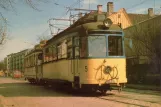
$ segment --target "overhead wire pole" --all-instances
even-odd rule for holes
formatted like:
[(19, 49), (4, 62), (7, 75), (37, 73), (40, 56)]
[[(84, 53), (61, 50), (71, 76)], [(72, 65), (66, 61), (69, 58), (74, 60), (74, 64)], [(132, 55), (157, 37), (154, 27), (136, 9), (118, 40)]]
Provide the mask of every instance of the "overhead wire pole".
[(89, 11), (90, 9), (90, 0), (89, 1)]
[(52, 37), (53, 35), (53, 31), (52, 33), (51, 25), (52, 25), (50, 21), (52, 19), (50, 19), (46, 22), (49, 22), (49, 26), (51, 33)]
[(155, 0), (154, 1), (154, 15), (155, 13)]
[[(51, 35), (54, 36), (53, 33), (54, 35), (55, 34), (55, 30), (54, 33), (52, 31), (51, 26), (54, 27), (56, 27), (53, 25), (55, 24), (55, 20), (64, 21), (74, 21), (69, 19), (56, 18), (52, 18), (48, 20), (50, 29), (51, 31)], [(52, 24), (50, 22), (52, 19), (54, 22), (54, 24)], [(60, 31), (61, 29), (57, 27)], [(58, 33), (58, 32), (57, 31), (57, 33)]]

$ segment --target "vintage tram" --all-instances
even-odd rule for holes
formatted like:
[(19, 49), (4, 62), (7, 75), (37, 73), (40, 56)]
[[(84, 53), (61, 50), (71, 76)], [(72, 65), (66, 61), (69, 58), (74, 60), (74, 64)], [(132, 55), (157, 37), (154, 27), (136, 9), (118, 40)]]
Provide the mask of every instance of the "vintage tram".
[(46, 83), (54, 84), (60, 82), (64, 82), (71, 83), (72, 87), (76, 89), (82, 89), (99, 90), (103, 93), (110, 89), (110, 85), (113, 84), (119, 86), (127, 82), (126, 73), (126, 61), (124, 47), (124, 35), (123, 31), (119, 25), (115, 24), (103, 14), (94, 13), (90, 13), (81, 18), (71, 26), (65, 30), (56, 35), (52, 39), (48, 40), (43, 48), (43, 60), (41, 73), (42, 75), (40, 79)]
[(47, 41), (41, 41), (40, 44), (36, 45), (35, 46), (33, 49), (28, 49), (30, 50), (26, 53), (24, 61), (25, 65), (24, 63), (25, 67), (25, 71), (24, 73), (25, 79), (26, 79), (31, 83), (40, 83), (42, 78), (42, 49), (44, 45), (46, 42)]

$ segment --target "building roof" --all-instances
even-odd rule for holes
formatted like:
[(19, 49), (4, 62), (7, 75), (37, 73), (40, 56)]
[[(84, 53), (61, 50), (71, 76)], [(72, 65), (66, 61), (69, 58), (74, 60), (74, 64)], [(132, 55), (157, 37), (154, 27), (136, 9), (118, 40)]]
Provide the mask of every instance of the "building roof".
[[(77, 26), (82, 24), (91, 22), (95, 22), (95, 18), (98, 14), (98, 12), (97, 11), (93, 11), (91, 12), (86, 14), (76, 21), (72, 26)], [(100, 15), (104, 15), (106, 18), (107, 12), (103, 12), (101, 13), (100, 14)]]
[[(134, 13), (127, 13), (130, 19), (133, 24), (136, 24), (143, 21), (149, 19), (153, 17), (150, 17), (148, 14), (134, 14)], [(154, 16), (153, 16), (154, 17)]]
[[(123, 30), (126, 30), (134, 26), (141, 24), (151, 22), (149, 21), (154, 20), (158, 21), (156, 20), (161, 19), (161, 15), (155, 15), (155, 17), (152, 17), (141, 21), (137, 23), (132, 26), (126, 28)], [(159, 23), (158, 22), (158, 24), (159, 24)]]

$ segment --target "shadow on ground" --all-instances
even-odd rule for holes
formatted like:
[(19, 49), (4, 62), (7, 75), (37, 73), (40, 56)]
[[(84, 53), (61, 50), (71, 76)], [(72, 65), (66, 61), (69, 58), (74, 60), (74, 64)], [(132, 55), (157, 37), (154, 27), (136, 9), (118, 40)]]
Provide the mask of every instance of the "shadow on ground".
[[(96, 97), (101, 96), (103, 95), (98, 92), (89, 92), (75, 91), (73, 90), (69, 87), (56, 86), (46, 87), (45, 85), (45, 87), (41, 85), (32, 84), (28, 83), (3, 83), (5, 84), (0, 84), (0, 94), (5, 97), (17, 97), (21, 96), (34, 97), (52, 97), (50, 96), (55, 97), (68, 97), (72, 96), (77, 97)], [(108, 95), (114, 95), (112, 94), (105, 94)]]

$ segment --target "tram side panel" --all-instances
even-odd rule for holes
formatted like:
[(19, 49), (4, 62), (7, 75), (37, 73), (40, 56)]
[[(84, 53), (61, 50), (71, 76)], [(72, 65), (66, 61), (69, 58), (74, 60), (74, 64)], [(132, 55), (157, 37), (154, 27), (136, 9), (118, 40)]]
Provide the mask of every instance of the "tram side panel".
[(73, 79), (72, 77), (70, 65), (71, 65), (69, 61), (65, 59), (66, 60), (61, 60), (53, 62), (48, 62), (50, 63), (43, 64), (43, 78), (45, 79), (49, 79), (54, 81), (55, 80), (59, 80), (72, 81)]
[(35, 79), (36, 77), (36, 73), (35, 69), (36, 71), (35, 67), (26, 67), (25, 69), (25, 73), (24, 71), (25, 78), (31, 79)]
[[(79, 68), (80, 76), (80, 84), (105, 84), (103, 83), (109, 84), (113, 84), (126, 83), (127, 81), (126, 74), (126, 70), (125, 66), (126, 66), (125, 58), (109, 58), (111, 59), (106, 58), (106, 59), (84, 59), (80, 60), (80, 70)], [(112, 70), (108, 72), (109, 71), (105, 71), (105, 67), (106, 67), (109, 66), (113, 69)], [(103, 64), (104, 60), (106, 61), (105, 64), (104, 62)]]

